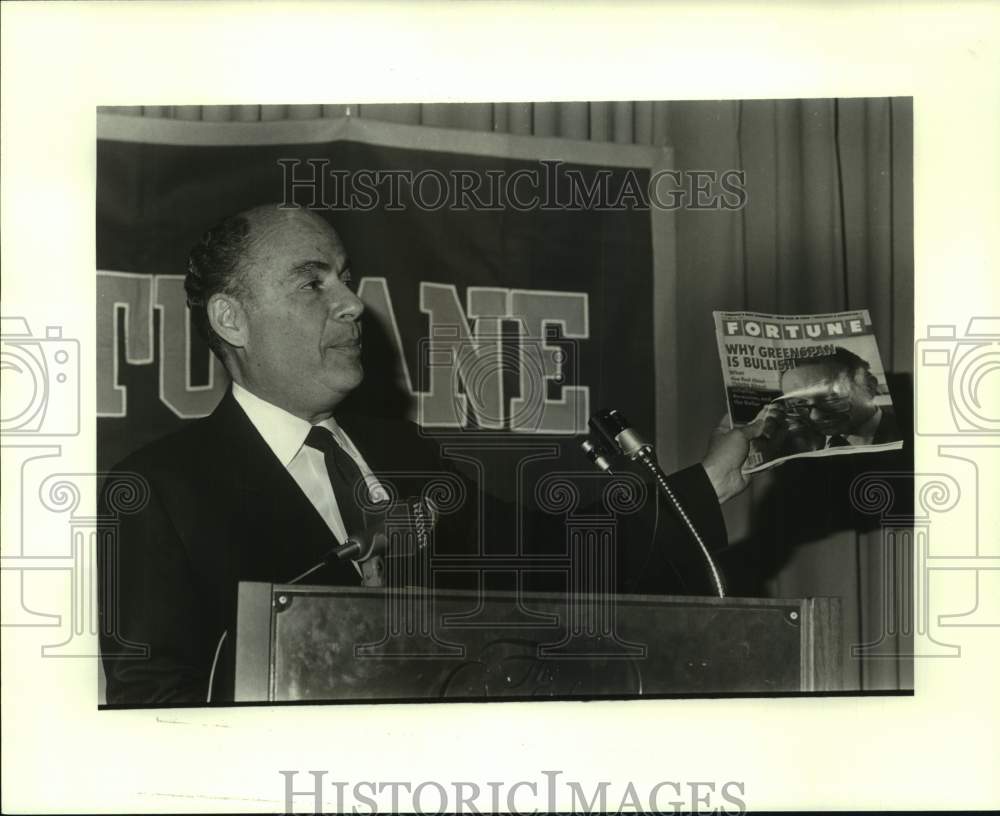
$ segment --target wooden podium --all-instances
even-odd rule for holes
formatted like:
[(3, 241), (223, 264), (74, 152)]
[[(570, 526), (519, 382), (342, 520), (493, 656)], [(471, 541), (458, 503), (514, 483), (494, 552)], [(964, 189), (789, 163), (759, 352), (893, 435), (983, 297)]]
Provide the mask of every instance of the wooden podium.
[(440, 592), (240, 583), (235, 673), (235, 701), (423, 701), (442, 700), (618, 698), (833, 691), (841, 689), (841, 644), (839, 598), (790, 600), (698, 597), (604, 596), (509, 593)]

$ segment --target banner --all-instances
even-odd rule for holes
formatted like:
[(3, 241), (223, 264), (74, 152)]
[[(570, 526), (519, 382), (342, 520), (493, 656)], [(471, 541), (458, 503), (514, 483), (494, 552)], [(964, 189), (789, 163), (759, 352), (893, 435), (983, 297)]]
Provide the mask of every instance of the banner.
[(586, 469), (574, 437), (585, 431), (589, 414), (600, 407), (617, 407), (651, 436), (657, 431), (656, 374), (670, 370), (654, 360), (654, 311), (665, 295), (666, 257), (654, 258), (651, 220), (668, 216), (647, 202), (651, 171), (666, 154), (652, 149), (429, 129), (354, 120), (234, 124), (189, 123), (101, 115), (97, 151), (98, 468), (105, 471), (133, 450), (213, 410), (228, 385), (227, 375), (189, 321), (183, 285), (188, 252), (205, 230), (226, 216), (269, 201), (308, 207), (330, 221), (344, 241), (364, 304), (364, 385), (350, 398), (355, 410), (409, 417), (428, 433), (463, 441), (480, 440), (493, 451), (494, 492), (511, 498), (514, 488), (512, 470), (530, 447), (550, 468)]

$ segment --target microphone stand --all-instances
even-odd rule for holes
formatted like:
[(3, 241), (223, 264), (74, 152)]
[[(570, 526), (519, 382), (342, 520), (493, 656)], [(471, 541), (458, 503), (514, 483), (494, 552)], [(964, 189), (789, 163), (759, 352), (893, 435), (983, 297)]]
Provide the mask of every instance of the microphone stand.
[(668, 484), (666, 475), (658, 463), (652, 451), (648, 449), (636, 455), (635, 459), (643, 463), (652, 474), (661, 490), (668, 499), (698, 545), (708, 566), (711, 573), (718, 597), (724, 598), (725, 594), (721, 577), (715, 562), (690, 518), (680, 502)]
[[(388, 510), (378, 521), (360, 533), (349, 536), (344, 543), (335, 545), (324, 555), (322, 560), (302, 573), (285, 583), (289, 585), (297, 584), (310, 575), (333, 562), (352, 560), (360, 564), (364, 586), (381, 586), (381, 557), (388, 552), (388, 537), (385, 531)], [(417, 538), (417, 549), (422, 550), (428, 546), (430, 534), (436, 522), (436, 512), (431, 500), (411, 497), (400, 503), (404, 516), (392, 518), (395, 523), (406, 522), (415, 530)], [(224, 630), (217, 643), (209, 675), (206, 702), (211, 702), (215, 674), (222, 649), (228, 635), (228, 630)]]
[[(661, 492), (665, 495), (699, 547), (711, 573), (718, 597), (725, 598), (725, 592), (719, 571), (708, 549), (687, 513), (667, 482), (667, 476), (659, 465), (651, 444), (642, 439), (616, 409), (599, 411), (591, 418), (589, 425), (598, 437), (606, 440), (613, 448), (633, 461), (639, 461), (651, 472)], [(586, 456), (601, 470), (608, 473), (612, 472), (609, 459), (603, 447), (591, 439), (582, 442), (582, 448)]]

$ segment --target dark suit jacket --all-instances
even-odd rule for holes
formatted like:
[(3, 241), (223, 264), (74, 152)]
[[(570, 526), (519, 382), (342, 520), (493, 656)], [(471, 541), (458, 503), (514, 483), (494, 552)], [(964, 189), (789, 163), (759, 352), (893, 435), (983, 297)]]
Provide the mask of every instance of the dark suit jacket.
[(879, 424), (873, 437), (872, 444), (882, 444), (901, 440), (902, 436), (894, 406), (884, 406), (881, 408), (882, 414)]
[[(117, 479), (109, 477), (103, 495), (103, 508), (115, 546), (100, 551), (102, 640), (108, 704), (131, 704), (205, 702), (210, 669), (222, 633), (228, 631), (213, 685), (213, 702), (232, 700), (236, 601), (239, 581), (285, 583), (322, 561), (336, 541), (323, 520), (229, 392), (213, 414), (132, 454), (114, 470), (123, 479), (142, 479), (148, 487), (148, 500), (138, 512), (113, 514), (108, 510)], [(440, 461), (436, 444), (418, 435), (409, 423), (358, 416), (338, 416), (338, 420), (376, 474), (411, 471), (420, 479), (431, 473), (452, 470)], [(686, 535), (665, 507), (659, 515), (630, 521), (637, 546), (623, 549), (619, 588), (626, 591), (711, 591), (706, 587), (676, 582), (680, 572), (654, 543), (655, 532), (669, 538)], [(726, 534), (717, 500), (700, 464), (674, 475), (671, 483), (713, 549), (726, 545)], [(443, 521), (437, 535), (441, 550), (455, 554), (476, 543), (477, 517), (459, 511)], [(308, 584), (357, 586), (361, 582), (352, 564), (335, 562), (307, 577)], [(148, 646), (147, 658), (118, 656), (126, 643)], [(539, 526), (546, 538), (555, 531), (550, 518)]]

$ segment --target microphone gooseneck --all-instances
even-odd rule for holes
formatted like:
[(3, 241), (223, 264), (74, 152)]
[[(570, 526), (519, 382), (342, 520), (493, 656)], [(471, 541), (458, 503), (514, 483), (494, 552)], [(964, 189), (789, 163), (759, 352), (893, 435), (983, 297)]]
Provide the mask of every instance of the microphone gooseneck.
[[(592, 416), (588, 423), (595, 438), (603, 441), (610, 450), (615, 451), (633, 461), (641, 462), (652, 474), (656, 482), (699, 547), (710, 571), (719, 598), (725, 597), (723, 583), (718, 569), (708, 549), (687, 513), (669, 485), (665, 474), (659, 465), (652, 445), (637, 432), (617, 409), (603, 409)], [(593, 437), (584, 442), (581, 446), (589, 459), (604, 472), (611, 473), (611, 468), (600, 443), (593, 441)]]

